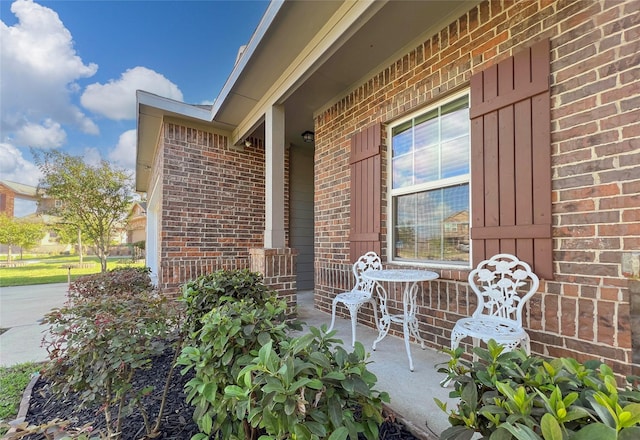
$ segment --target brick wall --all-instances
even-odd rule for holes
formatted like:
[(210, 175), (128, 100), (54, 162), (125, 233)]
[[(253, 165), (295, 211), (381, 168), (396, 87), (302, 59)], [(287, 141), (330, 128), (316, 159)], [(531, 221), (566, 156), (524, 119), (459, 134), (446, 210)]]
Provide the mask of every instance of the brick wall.
[(220, 269), (249, 268), (249, 249), (263, 247), (264, 219), (264, 148), (260, 142), (253, 142), (254, 146), (238, 148), (230, 146), (226, 136), (175, 123), (165, 123), (163, 129), (161, 177), (163, 186), (160, 240), (161, 240), (159, 286), (165, 294), (176, 294), (180, 285), (203, 274)]
[(15, 195), (14, 191), (6, 187), (0, 183), (0, 214), (4, 214), (10, 217), (14, 217), (15, 201)]
[[(554, 250), (554, 281), (544, 281), (527, 309), (525, 324), (531, 334), (533, 351), (548, 356), (571, 356), (582, 360), (595, 356), (610, 363), (619, 374), (632, 373), (631, 325), (628, 280), (622, 276), (620, 264), (623, 252), (640, 249), (640, 123), (640, 95), (638, 84), (640, 76), (640, 1), (563, 1), (543, 0), (512, 2), (493, 1), (481, 3), (370, 78), (315, 117), (316, 149), (315, 201), (316, 217), (316, 305), (328, 312), (333, 295), (344, 286), (331, 280), (342, 280), (348, 270), (349, 202), (349, 136), (376, 121), (386, 124), (469, 84), (469, 76), (548, 36), (551, 40), (551, 93)], [(451, 326), (457, 319), (472, 312), (475, 299), (466, 284), (466, 271), (437, 270), (441, 279), (425, 285), (419, 299), (421, 328), (434, 347), (448, 345)], [(387, 226), (386, 211), (383, 207), (382, 237), (386, 242)], [(382, 152), (383, 181), (386, 186), (386, 152)], [(363, 321), (371, 323), (371, 317), (364, 313)]]

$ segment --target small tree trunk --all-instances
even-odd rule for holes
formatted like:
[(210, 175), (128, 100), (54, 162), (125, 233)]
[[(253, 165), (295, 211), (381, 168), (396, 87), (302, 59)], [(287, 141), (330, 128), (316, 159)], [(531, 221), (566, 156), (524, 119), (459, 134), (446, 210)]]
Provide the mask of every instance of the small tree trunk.
[(82, 230), (78, 229), (78, 247), (79, 259), (80, 267), (82, 267), (83, 261), (83, 253), (81, 235), (81, 231)]

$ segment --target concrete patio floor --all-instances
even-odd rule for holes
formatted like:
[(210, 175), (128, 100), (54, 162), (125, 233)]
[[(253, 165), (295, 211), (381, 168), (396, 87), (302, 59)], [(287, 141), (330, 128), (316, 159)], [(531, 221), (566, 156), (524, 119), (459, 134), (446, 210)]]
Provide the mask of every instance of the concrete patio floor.
[[(400, 338), (390, 335), (377, 344), (376, 351), (370, 350), (378, 331), (363, 325), (357, 325), (357, 341), (361, 341), (370, 355), (368, 369), (378, 377), (376, 390), (389, 392), (391, 401), (389, 407), (405, 425), (417, 436), (431, 440), (438, 439), (441, 432), (450, 426), (447, 420), (447, 416), (434, 402), (434, 397), (448, 403), (448, 408), (454, 408), (455, 400), (449, 398), (450, 388), (442, 388), (439, 383), (444, 378), (443, 374), (437, 372), (436, 365), (445, 362), (449, 359), (447, 355), (430, 348), (422, 349), (418, 344), (412, 343), (411, 350), (415, 371), (410, 372), (404, 341)], [(324, 324), (329, 325), (331, 320), (330, 314), (314, 309), (313, 302), (313, 291), (299, 291), (297, 295), (298, 317), (308, 325), (319, 328)], [(336, 337), (343, 340), (348, 346), (351, 341), (351, 327), (350, 320), (337, 317), (334, 329), (337, 330)], [(350, 346), (346, 349), (350, 351)]]

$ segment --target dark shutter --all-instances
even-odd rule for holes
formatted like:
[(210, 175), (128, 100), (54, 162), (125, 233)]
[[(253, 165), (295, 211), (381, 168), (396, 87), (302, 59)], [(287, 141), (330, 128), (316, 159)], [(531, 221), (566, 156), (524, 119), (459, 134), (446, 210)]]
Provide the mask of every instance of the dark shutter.
[(552, 279), (551, 176), (550, 111), (549, 77), (550, 73), (550, 40), (545, 40), (471, 77), (471, 182), (472, 208), (471, 231), (474, 266), (484, 259), (501, 252), (510, 253), (531, 264), (535, 273), (541, 278)]
[(350, 256), (351, 262), (355, 262), (360, 255), (372, 250), (380, 255), (381, 251), (380, 233), (381, 213), (381, 162), (380, 149), (382, 137), (381, 136), (381, 124), (375, 124), (351, 136), (351, 150), (350, 161), (351, 181), (350, 194), (351, 198), (350, 209)]

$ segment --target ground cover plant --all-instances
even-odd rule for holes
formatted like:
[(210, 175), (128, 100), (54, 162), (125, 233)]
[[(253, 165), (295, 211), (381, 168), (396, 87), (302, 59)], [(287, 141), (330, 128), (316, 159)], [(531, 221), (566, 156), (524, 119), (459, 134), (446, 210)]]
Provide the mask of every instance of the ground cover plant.
[[(0, 267), (0, 287), (18, 286), (27, 285), (57, 283), (64, 283), (68, 281), (69, 271), (69, 266), (71, 266), (71, 279), (74, 281), (82, 276), (99, 273), (101, 270), (99, 261), (97, 257), (84, 257), (84, 263), (95, 263), (89, 267), (73, 267), (78, 261), (78, 256), (60, 256), (47, 256), (30, 259), (20, 260), (24, 265), (16, 267)], [(113, 258), (108, 260), (108, 270), (112, 270), (123, 266), (140, 268), (144, 268), (144, 261), (134, 263), (124, 258)]]
[(529, 356), (521, 349), (508, 352), (494, 341), (490, 341), (486, 348), (473, 348), (479, 360), (472, 363), (463, 359), (461, 348), (448, 352), (452, 359), (439, 370), (447, 375), (453, 386), (451, 397), (460, 398), (460, 402), (455, 409), (448, 410), (446, 405), (436, 399), (440, 407), (449, 414), (450, 427), (442, 433), (441, 440), (468, 440), (476, 433), (492, 440), (516, 439), (521, 440), (631, 440), (640, 438), (640, 389), (637, 378), (629, 378), (626, 386), (620, 389), (611, 367), (598, 361), (579, 362), (571, 358), (560, 358), (548, 360), (535, 356)]

